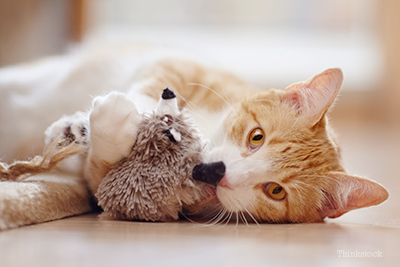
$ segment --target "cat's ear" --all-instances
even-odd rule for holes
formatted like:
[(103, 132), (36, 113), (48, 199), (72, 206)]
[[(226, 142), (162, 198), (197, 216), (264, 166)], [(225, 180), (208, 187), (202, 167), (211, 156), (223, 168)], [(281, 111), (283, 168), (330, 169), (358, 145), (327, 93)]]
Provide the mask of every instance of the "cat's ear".
[(304, 82), (296, 83), (291, 85), (286, 88), (286, 93), (282, 100), (288, 103), (296, 108), (298, 114), (304, 118), (312, 126), (319, 122), (334, 101), (340, 89), (343, 79), (343, 74), (340, 68), (334, 68), (332, 69), (328, 69), (321, 73), (316, 75)]
[(340, 172), (333, 172), (329, 174), (330, 187), (326, 191), (326, 198), (323, 207), (319, 212), (322, 218), (328, 217), (331, 218), (336, 218), (351, 210), (367, 207), (380, 204), (387, 199), (389, 195), (386, 189), (381, 185), (369, 179), (353, 176)]

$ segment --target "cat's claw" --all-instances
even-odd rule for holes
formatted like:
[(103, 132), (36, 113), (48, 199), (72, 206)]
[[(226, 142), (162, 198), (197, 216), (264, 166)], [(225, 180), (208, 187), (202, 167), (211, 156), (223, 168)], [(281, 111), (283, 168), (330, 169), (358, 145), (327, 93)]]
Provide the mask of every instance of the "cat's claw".
[(88, 137), (89, 139), (88, 127), (89, 123), (87, 114), (79, 111), (72, 115), (65, 115), (50, 126), (46, 129), (45, 134), (45, 142), (46, 146), (50, 145), (54, 140), (58, 139), (58, 147), (63, 147), (70, 144), (74, 142), (83, 146), (88, 147), (89, 143)]
[(89, 119), (90, 123), (91, 155), (101, 159), (109, 163), (114, 163), (128, 155), (132, 147), (136, 140), (137, 135), (138, 123), (140, 119), (139, 113), (133, 101), (124, 94), (116, 92), (113, 92), (105, 96), (96, 97), (93, 102), (93, 106)]

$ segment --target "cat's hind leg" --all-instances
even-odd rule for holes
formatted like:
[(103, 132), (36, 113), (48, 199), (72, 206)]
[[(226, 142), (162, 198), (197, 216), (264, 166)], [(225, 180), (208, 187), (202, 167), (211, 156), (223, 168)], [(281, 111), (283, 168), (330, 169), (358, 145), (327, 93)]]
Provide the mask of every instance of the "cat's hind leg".
[(22, 181), (0, 181), (0, 230), (8, 229), (26, 225), (39, 223), (85, 213), (91, 211), (90, 200), (91, 197), (82, 178), (73, 174), (65, 174), (54, 172), (50, 172), (32, 176)]

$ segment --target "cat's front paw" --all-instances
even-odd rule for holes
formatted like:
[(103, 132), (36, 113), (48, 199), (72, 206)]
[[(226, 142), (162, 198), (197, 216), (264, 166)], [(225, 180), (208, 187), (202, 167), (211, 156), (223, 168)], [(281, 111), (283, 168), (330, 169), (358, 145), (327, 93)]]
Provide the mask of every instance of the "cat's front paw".
[(93, 107), (90, 116), (90, 123), (91, 155), (112, 164), (124, 157), (128, 156), (134, 143), (135, 143), (137, 135), (138, 123), (140, 119), (140, 116), (135, 104), (124, 94), (116, 92), (113, 92), (105, 96), (96, 97), (93, 102)]
[(77, 144), (87, 147), (89, 145), (88, 124), (89, 124), (87, 114), (79, 111), (72, 115), (65, 115), (50, 126), (46, 129), (45, 134), (45, 142), (46, 146), (50, 145), (54, 140), (58, 140), (57, 148), (63, 147), (68, 145), (74, 142)]
[[(46, 129), (45, 134), (45, 143), (48, 148), (51, 149), (50, 153), (57, 153), (61, 149), (73, 143), (81, 146), (86, 153), (90, 143), (89, 138), (88, 127), (89, 123), (87, 114), (79, 111), (72, 115), (65, 115)], [(80, 173), (83, 169), (85, 154), (80, 154), (72, 155), (62, 161), (58, 165), (59, 170), (71, 173)], [(53, 144), (54, 141), (58, 142), (54, 147)]]

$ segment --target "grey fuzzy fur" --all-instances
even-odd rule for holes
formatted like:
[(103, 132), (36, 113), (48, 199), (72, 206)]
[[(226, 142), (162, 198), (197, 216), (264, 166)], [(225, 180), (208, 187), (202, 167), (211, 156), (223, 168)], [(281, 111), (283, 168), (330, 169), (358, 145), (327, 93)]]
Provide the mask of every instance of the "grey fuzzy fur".
[[(171, 126), (163, 120), (164, 116), (154, 113), (143, 117), (139, 124), (137, 139), (129, 156), (116, 164), (103, 180), (99, 187), (96, 195), (99, 205), (103, 208), (105, 217), (128, 220), (157, 221), (169, 221), (178, 219), (183, 207), (195, 204), (207, 195), (205, 188), (202, 183), (192, 180), (192, 171), (194, 166), (202, 162), (202, 156), (203, 148), (200, 135), (196, 127), (191, 123), (191, 119), (183, 112), (174, 117)], [(181, 141), (175, 142), (170, 140), (164, 132), (172, 128), (181, 134)]]

